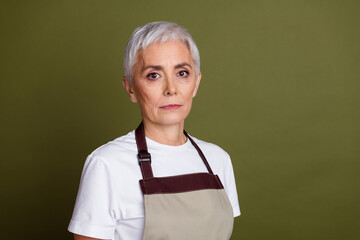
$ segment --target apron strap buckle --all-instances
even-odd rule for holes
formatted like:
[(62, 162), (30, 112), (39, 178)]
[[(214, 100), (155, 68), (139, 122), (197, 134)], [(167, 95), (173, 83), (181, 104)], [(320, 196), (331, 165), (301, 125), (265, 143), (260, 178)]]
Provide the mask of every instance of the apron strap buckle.
[(140, 150), (138, 154), (138, 160), (139, 164), (142, 162), (150, 162), (151, 164), (151, 157), (150, 153), (149, 153), (145, 150)]

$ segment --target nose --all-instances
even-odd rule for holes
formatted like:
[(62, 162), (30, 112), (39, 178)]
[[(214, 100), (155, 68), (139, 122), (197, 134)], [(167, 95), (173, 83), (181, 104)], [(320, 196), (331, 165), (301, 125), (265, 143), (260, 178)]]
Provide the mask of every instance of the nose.
[(164, 85), (165, 85), (164, 88), (163, 94), (166, 96), (170, 96), (178, 94), (177, 93), (176, 87), (174, 83), (174, 79), (171, 77), (166, 77)]

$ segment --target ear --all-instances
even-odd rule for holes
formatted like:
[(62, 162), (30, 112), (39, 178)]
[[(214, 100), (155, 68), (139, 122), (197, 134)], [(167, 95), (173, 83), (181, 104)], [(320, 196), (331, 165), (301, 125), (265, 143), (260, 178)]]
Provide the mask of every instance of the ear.
[(137, 100), (134, 89), (132, 83), (131, 85), (125, 76), (124, 76), (122, 80), (122, 81), (124, 88), (128, 95), (130, 99), (134, 104), (135, 102), (136, 104)]
[(200, 83), (201, 77), (202, 77), (201, 72), (199, 72), (197, 77), (196, 82), (195, 88), (193, 93), (193, 97), (195, 97), (197, 93)]

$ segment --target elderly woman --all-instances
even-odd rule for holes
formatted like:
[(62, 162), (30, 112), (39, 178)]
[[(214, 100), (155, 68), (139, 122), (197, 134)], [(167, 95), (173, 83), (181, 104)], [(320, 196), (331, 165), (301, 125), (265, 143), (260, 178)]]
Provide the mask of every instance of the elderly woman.
[(184, 122), (190, 111), (193, 99), (197, 92), (201, 80), (199, 52), (189, 32), (181, 26), (168, 22), (154, 22), (138, 28), (134, 31), (126, 47), (124, 59), (125, 76), (123, 80), (123, 85), (131, 101), (139, 104), (142, 116), (142, 122), (137, 129), (98, 148), (88, 156), (83, 170), (78, 194), (72, 218), (68, 230), (73, 233), (75, 239), (123, 239), (127, 240), (174, 239), (221, 240), (230, 238), (233, 226), (233, 218), (240, 214), (235, 183), (230, 156), (218, 146), (197, 139), (184, 132)]

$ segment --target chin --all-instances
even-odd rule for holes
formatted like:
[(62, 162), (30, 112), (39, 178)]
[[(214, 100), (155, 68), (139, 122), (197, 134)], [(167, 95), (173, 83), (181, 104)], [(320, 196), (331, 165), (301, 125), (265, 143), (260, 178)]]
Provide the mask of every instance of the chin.
[(160, 121), (159, 120), (159, 124), (166, 125), (171, 125), (182, 124), (185, 120), (187, 116), (187, 114), (180, 114), (182, 115), (176, 114), (170, 114), (167, 116), (162, 117)]

